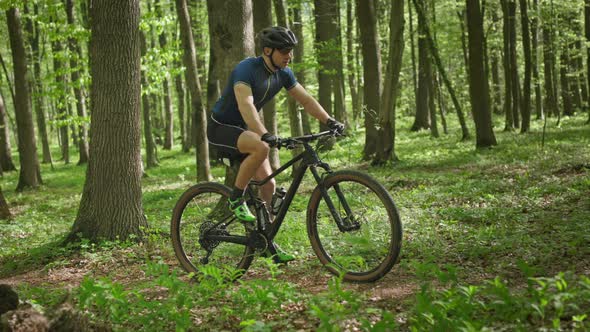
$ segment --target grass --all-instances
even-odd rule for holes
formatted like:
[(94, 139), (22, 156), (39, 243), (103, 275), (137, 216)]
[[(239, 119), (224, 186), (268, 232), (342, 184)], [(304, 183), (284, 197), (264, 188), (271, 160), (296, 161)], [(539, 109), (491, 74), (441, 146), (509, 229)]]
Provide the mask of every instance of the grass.
[[(307, 201), (313, 186), (311, 177), (306, 178), (277, 240), (283, 248), (296, 253), (301, 259), (284, 269), (278, 269), (262, 259), (257, 259), (248, 274), (238, 283), (215, 282), (215, 271), (211, 271), (213, 281), (194, 285), (179, 269), (167, 237), (171, 212), (176, 200), (195, 180), (194, 154), (159, 150), (160, 167), (146, 171), (149, 176), (143, 179), (143, 204), (151, 229), (147, 241), (140, 245), (115, 242), (97, 244), (83, 243), (77, 248), (61, 246), (61, 241), (75, 220), (84, 181), (85, 167), (55, 163), (54, 168), (42, 165), (42, 174), (45, 185), (36, 191), (15, 192), (18, 173), (6, 173), (0, 183), (15, 219), (0, 222), (0, 278), (15, 283), (22, 297), (43, 307), (51, 307), (67, 298), (92, 313), (95, 319), (109, 321), (118, 330), (140, 328), (157, 317), (170, 317), (151, 326), (154, 330), (187, 329), (196, 325), (220, 329), (271, 330), (298, 329), (343, 330), (357, 328), (364, 330), (411, 329), (420, 330), (479, 329), (588, 329), (588, 297), (590, 266), (590, 142), (590, 127), (584, 124), (587, 115), (563, 119), (558, 128), (550, 118), (544, 146), (540, 145), (542, 121), (533, 121), (531, 133), (496, 132), (498, 145), (492, 149), (475, 150), (473, 140), (461, 143), (456, 123), (450, 129), (453, 134), (434, 139), (426, 132), (408, 132), (411, 119), (399, 118), (396, 142), (397, 163), (374, 167), (360, 160), (364, 138), (361, 132), (348, 137), (322, 156), (334, 169), (351, 168), (366, 171), (379, 180), (392, 195), (400, 211), (404, 228), (401, 262), (381, 282), (366, 286), (343, 284), (325, 273), (310, 248), (304, 220)], [(216, 181), (223, 181), (223, 170), (219, 167), (212, 170)], [(283, 162), (289, 158), (288, 152), (281, 152)], [(287, 184), (288, 176), (278, 182)], [(516, 304), (520, 310), (509, 312)], [(130, 311), (143, 314), (124, 315)]]

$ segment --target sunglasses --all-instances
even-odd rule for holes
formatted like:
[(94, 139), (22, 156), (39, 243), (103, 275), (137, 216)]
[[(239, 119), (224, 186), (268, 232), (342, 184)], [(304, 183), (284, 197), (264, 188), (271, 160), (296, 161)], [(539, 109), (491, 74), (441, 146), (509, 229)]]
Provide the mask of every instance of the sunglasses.
[(282, 48), (280, 49), (277, 50), (283, 55), (287, 55), (290, 54), (293, 50), (292, 48)]

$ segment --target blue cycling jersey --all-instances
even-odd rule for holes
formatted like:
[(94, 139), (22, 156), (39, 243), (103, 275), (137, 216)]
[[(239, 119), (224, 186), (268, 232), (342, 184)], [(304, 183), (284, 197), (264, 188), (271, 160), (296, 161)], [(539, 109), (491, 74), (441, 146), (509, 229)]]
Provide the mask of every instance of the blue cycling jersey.
[(295, 77), (291, 69), (287, 67), (273, 72), (266, 64), (262, 57), (248, 58), (242, 61), (234, 68), (224, 89), (221, 96), (214, 106), (212, 111), (214, 119), (221, 123), (245, 127), (245, 123), (239, 111), (233, 87), (237, 84), (246, 84), (251, 88), (255, 107), (259, 112), (264, 105), (276, 95), (283, 87), (288, 90), (296, 86), (297, 82)]

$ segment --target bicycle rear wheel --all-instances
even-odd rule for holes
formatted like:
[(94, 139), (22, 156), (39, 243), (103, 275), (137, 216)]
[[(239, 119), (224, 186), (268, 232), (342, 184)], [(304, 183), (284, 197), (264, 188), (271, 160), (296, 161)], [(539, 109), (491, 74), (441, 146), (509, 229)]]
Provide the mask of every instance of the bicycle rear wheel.
[(208, 235), (218, 235), (247, 236), (246, 227), (236, 219), (228, 207), (228, 198), (230, 194), (230, 189), (222, 184), (209, 182), (197, 184), (183, 193), (174, 208), (171, 223), (171, 235), (174, 251), (182, 267), (188, 272), (200, 273), (205, 265), (214, 266), (223, 270), (230, 279), (235, 279), (242, 275), (250, 265), (253, 259), (254, 250), (247, 246), (235, 243), (223, 242), (210, 239)]
[[(391, 197), (382, 185), (366, 174), (354, 171), (337, 171), (326, 177), (323, 184), (336, 210), (349, 229), (344, 230), (339, 227), (322, 194), (319, 184), (313, 192), (308, 205), (307, 223), (308, 233), (312, 247), (322, 263), (335, 275), (344, 274), (344, 280), (358, 282), (371, 282), (379, 279), (389, 272), (397, 260), (401, 249), (402, 228), (398, 212)], [(337, 195), (337, 187), (342, 194)]]

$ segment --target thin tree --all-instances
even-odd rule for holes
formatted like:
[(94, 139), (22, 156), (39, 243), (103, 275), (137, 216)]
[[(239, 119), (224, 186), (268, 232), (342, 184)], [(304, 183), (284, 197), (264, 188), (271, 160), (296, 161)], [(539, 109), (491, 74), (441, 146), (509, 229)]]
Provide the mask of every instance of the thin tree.
[(530, 128), (531, 110), (531, 75), (532, 71), (531, 64), (532, 66), (531, 53), (531, 42), (529, 26), (529, 21), (527, 4), (527, 0), (520, 0), (521, 23), (522, 33), (522, 39), (525, 64), (524, 71), (523, 95), (521, 112), (522, 118), (521, 133), (528, 132)]
[[(157, 153), (157, 147), (155, 143), (152, 131), (151, 108), (151, 93), (149, 89), (149, 85), (147, 79), (147, 73), (143, 69), (141, 73), (142, 99), (143, 127), (146, 153), (146, 168), (148, 169), (159, 166), (159, 163)], [(141, 56), (144, 57), (147, 52), (147, 44), (145, 33), (141, 31), (140, 39), (141, 37)]]
[(557, 102), (557, 88), (555, 83), (556, 77), (555, 69), (556, 57), (553, 36), (553, 32), (550, 26), (545, 25), (542, 29), (543, 41), (543, 49), (544, 93), (545, 94), (544, 105), (548, 116), (558, 116), (559, 114)]
[[(170, 75), (167, 69), (162, 81), (162, 85), (164, 102), (164, 133), (165, 131), (163, 148), (166, 150), (171, 150), (174, 143), (174, 114), (172, 104), (172, 98), (170, 90)], [(168, 45), (167, 31), (163, 28), (158, 37), (159, 44), (161, 52), (165, 52)], [(165, 6), (157, 0), (154, 3), (155, 10), (159, 18), (163, 20), (165, 19)], [(164, 63), (167, 68), (169, 63)]]
[(531, 60), (532, 60), (532, 78), (534, 86), (535, 92), (535, 113), (537, 119), (541, 119), (544, 117), (543, 110), (541, 87), (539, 71), (539, 60), (540, 56), (539, 51), (539, 19), (540, 13), (539, 9), (538, 0), (533, 0), (533, 16), (531, 20), (532, 48)]
[(197, 151), (196, 155), (197, 173), (197, 181), (209, 181), (211, 177), (209, 159), (209, 153), (208, 142), (206, 134), (206, 126), (207, 122), (206, 113), (201, 96), (201, 86), (198, 77), (198, 70), (196, 60), (196, 53), (194, 41), (190, 23), (190, 18), (187, 5), (186, 0), (176, 0), (176, 8), (179, 21), (182, 44), (184, 51), (183, 61), (187, 72), (187, 83), (191, 96), (191, 108), (194, 124), (195, 122), (195, 131), (192, 135), (196, 136)]
[(381, 164), (389, 160), (398, 160), (395, 150), (395, 128), (396, 106), (397, 99), (400, 94), (399, 81), (402, 64), (402, 59), (404, 47), (404, 0), (393, 0), (390, 16), (389, 56), (384, 85), (384, 90), (382, 98), (380, 120), (380, 127), (378, 136), (381, 141), (377, 150), (373, 163), (377, 164)]
[(416, 0), (417, 9), (421, 14), (418, 15), (418, 30), (419, 34), (418, 39), (418, 82), (416, 100), (415, 99), (416, 109), (411, 131), (418, 131), (423, 129), (427, 129), (431, 127), (430, 118), (430, 103), (429, 98), (431, 97), (430, 84), (432, 80), (432, 71), (428, 48), (428, 43), (426, 35), (427, 15), (427, 9), (423, 0)]
[(15, 166), (12, 159), (12, 150), (10, 142), (10, 131), (9, 129), (7, 115), (3, 97), (0, 90), (0, 174), (5, 171), (11, 171), (16, 170)]
[[(87, 116), (86, 107), (85, 93), (83, 89), (84, 85), (80, 77), (80, 68), (78, 68), (78, 62), (77, 58), (82, 56), (81, 49), (77, 41), (73, 36), (68, 39), (68, 47), (71, 54), (70, 59), (71, 81), (76, 99), (77, 116), (82, 119)], [(88, 131), (85, 124), (82, 121), (78, 128), (79, 137), (78, 141), (79, 149), (79, 158), (78, 165), (85, 164), (88, 162), (88, 155), (89, 151), (88, 140)], [(68, 25), (73, 27), (75, 23), (75, 19), (74, 4), (73, 0), (66, 0), (66, 12)]]
[(354, 57), (355, 51), (353, 45), (354, 35), (354, 31), (353, 8), (354, 1), (350, 0), (346, 0), (346, 13), (347, 17), (346, 34), (347, 38), (346, 39), (346, 54), (348, 78), (350, 93), (352, 101), (353, 110), (353, 114), (360, 113), (360, 99), (356, 88), (357, 82), (357, 78), (355, 74), (355, 61)]
[[(466, 124), (465, 118), (457, 97), (454, 89), (449, 79), (440, 57), (437, 46), (434, 41), (430, 32), (428, 24), (426, 24), (424, 32), (430, 48), (430, 51), (439, 72), (441, 76), (453, 103), (455, 109), (457, 113), (458, 119), (461, 127), (462, 133), (462, 140), (467, 140), (469, 137), (469, 131)], [(421, 9), (416, 0), (412, 0), (418, 16), (423, 16), (425, 19), (426, 17)]]
[(510, 54), (510, 72), (512, 92), (512, 108), (514, 128), (520, 128), (520, 115), (519, 111), (521, 106), (521, 100), (520, 81), (518, 72), (516, 28), (516, 4), (515, 0), (508, 0), (508, 22), (510, 27), (509, 32)]
[(356, 4), (358, 21), (359, 23), (364, 65), (363, 72), (364, 83), (363, 90), (365, 124), (365, 140), (363, 152), (363, 160), (369, 160), (375, 153), (378, 140), (378, 135), (376, 125), (380, 108), (382, 88), (381, 75), (381, 59), (379, 43), (379, 36), (376, 13), (376, 0), (357, 0)]
[(37, 157), (37, 152), (35, 134), (32, 116), (29, 91), (29, 85), (27, 79), (27, 61), (21, 24), (20, 13), (17, 8), (13, 7), (6, 11), (8, 29), (13, 61), (15, 93), (15, 114), (17, 126), (18, 138), (18, 148), (20, 159), (20, 170), (18, 183), (16, 190), (20, 191), (27, 188), (36, 188), (42, 184), (39, 163)]
[(493, 132), (491, 114), (489, 104), (488, 81), (485, 75), (484, 67), (483, 48), (483, 40), (484, 36), (483, 27), (483, 18), (481, 12), (479, 0), (467, 0), (467, 17), (469, 52), (469, 88), (472, 111), (476, 129), (476, 148), (484, 148), (496, 145), (496, 140)]
[(141, 96), (140, 71), (140, 11), (139, 0), (111, 0), (94, 2), (90, 9), (90, 46), (91, 96), (90, 155), (84, 188), (77, 217), (67, 241), (75, 241), (81, 237), (96, 241), (103, 239), (128, 239), (132, 234), (141, 238), (143, 228), (148, 227), (142, 204), (141, 179), (143, 173), (141, 159), (140, 100)]

